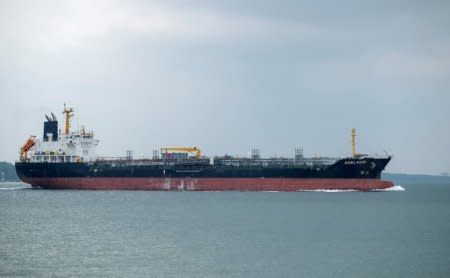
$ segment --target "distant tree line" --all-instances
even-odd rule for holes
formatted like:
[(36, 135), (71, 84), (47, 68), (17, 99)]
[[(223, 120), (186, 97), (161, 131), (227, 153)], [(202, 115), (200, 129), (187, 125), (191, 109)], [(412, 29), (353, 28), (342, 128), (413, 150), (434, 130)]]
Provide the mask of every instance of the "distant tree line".
[(16, 171), (14, 165), (10, 163), (6, 162), (0, 162), (0, 181), (19, 181), (19, 179), (16, 173)]
[(408, 174), (386, 173), (382, 173), (382, 179), (393, 181), (394, 183), (398, 185), (419, 184), (427, 185), (434, 184), (450, 184), (450, 177), (448, 176), (443, 175), (439, 176), (433, 175)]

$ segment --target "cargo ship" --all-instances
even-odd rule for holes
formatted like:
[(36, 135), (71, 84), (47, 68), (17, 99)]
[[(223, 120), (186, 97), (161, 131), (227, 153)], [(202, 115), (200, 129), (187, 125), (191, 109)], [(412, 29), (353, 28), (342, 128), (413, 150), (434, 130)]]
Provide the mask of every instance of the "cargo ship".
[(284, 157), (262, 158), (258, 149), (253, 149), (249, 157), (240, 157), (227, 155), (210, 157), (203, 156), (198, 147), (164, 147), (153, 151), (153, 157), (144, 159), (134, 159), (131, 151), (127, 151), (127, 156), (111, 158), (97, 156), (96, 149), (99, 142), (92, 131), (88, 131), (83, 127), (76, 131), (71, 131), (71, 119), (75, 110), (64, 105), (65, 124), (63, 132), (58, 127), (58, 120), (53, 113), (45, 116), (42, 140), (32, 135), (20, 149), (20, 158), (15, 164), (17, 173), (21, 180), (34, 188), (55, 189), (122, 190), (156, 190), (219, 191), (233, 190), (240, 191), (287, 191), (328, 190), (348, 190), (369, 191), (377, 189), (385, 189), (393, 186), (392, 182), (381, 180), (381, 173), (391, 159), (390, 155), (378, 157), (356, 153), (355, 140), (355, 129), (352, 129), (352, 155), (344, 158), (328, 157), (303, 157), (303, 149), (296, 149), (293, 157)]

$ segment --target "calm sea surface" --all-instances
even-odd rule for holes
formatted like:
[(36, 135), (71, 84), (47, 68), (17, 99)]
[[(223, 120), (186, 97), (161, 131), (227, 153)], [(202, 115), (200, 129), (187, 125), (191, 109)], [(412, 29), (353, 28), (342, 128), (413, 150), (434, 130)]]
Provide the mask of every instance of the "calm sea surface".
[(340, 192), (336, 193), (316, 192), (283, 193), (269, 192), (144, 192), (122, 191), (59, 191), (23, 189), (24, 184), (4, 184), (0, 188), (0, 276), (55, 277), (295, 277), (450, 277), (450, 185), (402, 185), (405, 191), (376, 192)]

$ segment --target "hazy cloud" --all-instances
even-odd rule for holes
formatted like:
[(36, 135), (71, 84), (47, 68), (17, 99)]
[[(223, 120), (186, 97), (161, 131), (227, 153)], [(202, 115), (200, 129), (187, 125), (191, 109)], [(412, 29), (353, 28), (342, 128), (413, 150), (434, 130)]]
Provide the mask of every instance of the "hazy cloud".
[[(152, 3), (139, 5), (106, 1), (65, 1), (64, 7), (54, 7), (50, 4), (47, 9), (55, 11), (51, 13), (40, 14), (42, 3), (34, 3), (30, 7), (12, 2), (14, 4), (4, 13), (19, 13), (5, 17), (5, 27), (3, 31), (4, 43), (8, 43), (6, 39), (40, 48), (45, 51), (56, 51), (69, 47), (84, 47), (89, 44), (90, 40), (102, 39), (108, 36), (125, 36), (129, 38), (138, 38), (143, 37), (167, 40), (227, 40), (267, 38), (273, 36), (284, 38), (308, 39), (327, 35), (326, 30), (321, 30), (316, 26), (298, 22), (286, 22), (281, 20), (269, 19), (248, 15), (237, 15), (223, 14), (214, 10), (199, 10), (188, 8), (170, 8), (159, 3)], [(35, 6), (37, 14), (27, 11)]]

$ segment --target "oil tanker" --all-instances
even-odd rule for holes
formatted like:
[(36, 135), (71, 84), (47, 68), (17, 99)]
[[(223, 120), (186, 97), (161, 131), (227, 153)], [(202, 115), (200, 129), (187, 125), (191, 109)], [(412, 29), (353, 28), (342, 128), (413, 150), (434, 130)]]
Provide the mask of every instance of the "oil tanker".
[(380, 180), (381, 173), (391, 159), (390, 155), (376, 157), (355, 153), (355, 130), (352, 128), (352, 155), (344, 158), (328, 157), (304, 157), (302, 149), (296, 149), (294, 157), (260, 158), (259, 150), (253, 149), (250, 157), (238, 157), (226, 155), (211, 157), (203, 156), (198, 147), (163, 147), (159, 150), (154, 150), (152, 158), (144, 159), (134, 159), (131, 151), (127, 151), (127, 156), (113, 158), (99, 157), (95, 151), (99, 142), (92, 131), (88, 131), (83, 127), (77, 131), (71, 131), (70, 125), (74, 110), (64, 106), (65, 123), (63, 132), (58, 127), (58, 120), (53, 113), (46, 117), (42, 140), (32, 135), (20, 149), (20, 158), (15, 164), (17, 173), (21, 180), (34, 188), (55, 189), (122, 190), (176, 190), (199, 191), (224, 191), (228, 190), (247, 191), (283, 191), (332, 190), (351, 190), (368, 191), (393, 187), (392, 182)]

